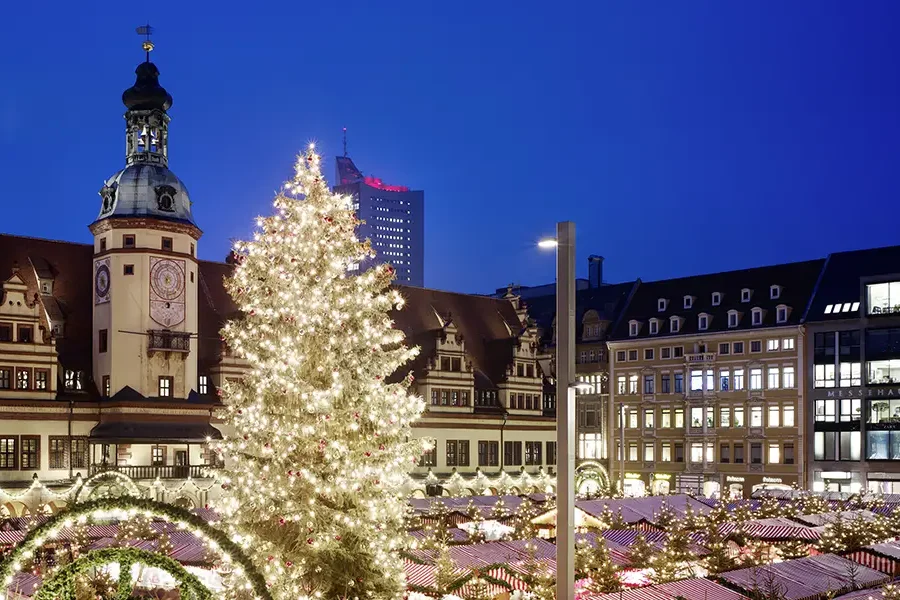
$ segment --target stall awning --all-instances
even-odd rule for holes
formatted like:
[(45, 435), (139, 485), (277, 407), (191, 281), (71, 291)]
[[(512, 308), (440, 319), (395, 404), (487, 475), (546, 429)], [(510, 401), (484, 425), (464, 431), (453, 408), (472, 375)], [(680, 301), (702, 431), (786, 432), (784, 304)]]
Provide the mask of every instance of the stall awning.
[(126, 442), (149, 443), (198, 443), (205, 442), (208, 438), (217, 440), (222, 438), (221, 432), (208, 423), (200, 422), (191, 423), (175, 422), (122, 422), (115, 421), (97, 424), (90, 433), (90, 440), (109, 443)]

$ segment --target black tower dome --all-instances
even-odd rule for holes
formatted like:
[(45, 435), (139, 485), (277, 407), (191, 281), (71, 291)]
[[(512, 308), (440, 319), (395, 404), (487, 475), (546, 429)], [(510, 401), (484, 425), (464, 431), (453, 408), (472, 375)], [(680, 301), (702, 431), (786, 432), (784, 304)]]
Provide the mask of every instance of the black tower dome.
[(135, 84), (123, 92), (122, 101), (129, 110), (150, 110), (157, 109), (165, 111), (173, 104), (173, 98), (158, 82), (159, 71), (155, 65), (148, 61), (140, 64), (135, 71), (137, 76)]

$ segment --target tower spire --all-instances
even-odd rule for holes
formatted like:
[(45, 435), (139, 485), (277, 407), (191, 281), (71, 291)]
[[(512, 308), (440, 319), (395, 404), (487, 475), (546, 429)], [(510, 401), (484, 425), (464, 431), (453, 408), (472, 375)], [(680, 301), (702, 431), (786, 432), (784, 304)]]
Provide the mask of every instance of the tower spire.
[(140, 26), (136, 28), (136, 33), (145, 36), (145, 40), (142, 44), (142, 47), (146, 53), (146, 62), (150, 62), (150, 52), (154, 49), (154, 45), (150, 38), (153, 32), (153, 28), (148, 24)]
[(343, 126), (343, 156), (346, 157), (348, 156), (347, 147), (347, 128)]

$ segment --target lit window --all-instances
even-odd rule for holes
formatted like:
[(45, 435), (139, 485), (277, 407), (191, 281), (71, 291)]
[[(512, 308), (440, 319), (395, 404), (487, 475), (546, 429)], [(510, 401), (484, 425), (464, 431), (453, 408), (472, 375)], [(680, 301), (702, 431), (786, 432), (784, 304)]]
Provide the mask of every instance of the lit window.
[(794, 338), (784, 338), (782, 341), (782, 350), (794, 350), (795, 346), (795, 342)]
[(831, 314), (832, 312), (833, 306), (832, 304), (828, 304), (825, 309), (824, 312), (826, 314)]
[(768, 367), (768, 389), (778, 389), (780, 386), (780, 371), (778, 367)]
[(790, 389), (795, 387), (795, 370), (793, 366), (784, 366), (783, 371), (783, 375), (782, 384), (785, 389)]
[(751, 368), (750, 371), (750, 390), (762, 390), (762, 368)]
[(166, 376), (160, 376), (158, 382), (158, 397), (172, 397), (172, 382), (173, 378)]
[(770, 351), (777, 351), (779, 348), (779, 340), (777, 339), (769, 339), (767, 342), (767, 350)]
[(780, 463), (780, 446), (776, 443), (770, 443), (768, 450), (768, 464), (776, 464)]
[(207, 375), (200, 375), (199, 378), (199, 391), (198, 389), (200, 395), (207, 395), (209, 391), (209, 379)]
[(871, 284), (867, 286), (867, 296), (868, 314), (888, 314), (900, 312), (900, 282), (887, 282), (883, 283)]

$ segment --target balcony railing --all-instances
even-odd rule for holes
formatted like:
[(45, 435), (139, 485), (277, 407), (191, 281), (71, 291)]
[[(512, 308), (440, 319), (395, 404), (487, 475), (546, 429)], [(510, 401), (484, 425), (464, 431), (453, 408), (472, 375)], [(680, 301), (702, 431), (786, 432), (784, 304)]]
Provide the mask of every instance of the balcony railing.
[(690, 425), (687, 429), (687, 435), (690, 436), (715, 435), (716, 431), (715, 427), (708, 427), (704, 430), (703, 426), (696, 427)]
[(716, 358), (716, 353), (696, 353), (694, 354), (686, 354), (685, 357), (687, 364), (700, 364), (711, 363), (715, 362)]
[(100, 473), (113, 471), (121, 473), (135, 480), (144, 479), (180, 479), (209, 477), (207, 470), (211, 466), (195, 465), (187, 466), (165, 465), (151, 466), (119, 465), (101, 464), (90, 465), (90, 472), (92, 476)]
[(148, 351), (154, 351), (177, 352), (190, 353), (190, 342), (191, 334), (186, 332), (176, 332), (168, 330), (148, 330)]

